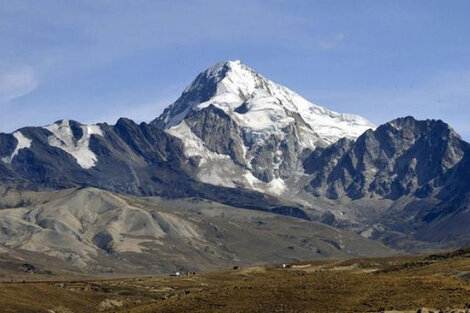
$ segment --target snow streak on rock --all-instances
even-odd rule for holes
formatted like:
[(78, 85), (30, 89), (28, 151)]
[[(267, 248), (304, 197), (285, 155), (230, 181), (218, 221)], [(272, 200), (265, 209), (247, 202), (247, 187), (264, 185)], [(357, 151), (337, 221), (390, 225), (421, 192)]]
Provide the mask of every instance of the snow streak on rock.
[(47, 139), (50, 145), (61, 149), (73, 156), (81, 167), (85, 169), (89, 169), (96, 165), (97, 158), (93, 151), (89, 148), (89, 143), (91, 135), (95, 135), (104, 136), (99, 125), (80, 125), (82, 135), (80, 139), (75, 138), (71, 128), (69, 120), (64, 120), (45, 127), (43, 127), (53, 134)]
[(4, 157), (1, 160), (5, 163), (11, 163), (14, 158), (18, 153), (21, 149), (25, 149), (31, 147), (32, 140), (29, 139), (24, 136), (20, 131), (17, 131), (13, 133), (13, 135), (17, 141), (17, 145), (15, 149), (10, 156)]

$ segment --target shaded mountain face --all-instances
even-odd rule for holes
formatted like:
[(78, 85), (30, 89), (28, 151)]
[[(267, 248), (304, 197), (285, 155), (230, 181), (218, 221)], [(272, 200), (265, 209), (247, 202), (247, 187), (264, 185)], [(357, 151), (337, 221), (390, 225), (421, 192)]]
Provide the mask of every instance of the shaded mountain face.
[(470, 229), (469, 225), (470, 219), (470, 150), (467, 145), (467, 149), (464, 156), (460, 162), (440, 178), (438, 183), (441, 187), (436, 194), (436, 198), (440, 201), (438, 205), (432, 206), (420, 214), (421, 218), (426, 224), (417, 231), (417, 237), (436, 241), (445, 242), (447, 241), (468, 242), (468, 238)]
[[(182, 175), (181, 166), (182, 147), (178, 140), (168, 135), (158, 128), (145, 124), (138, 125), (129, 120), (121, 119), (113, 127), (106, 124), (92, 125), (83, 125), (73, 121), (64, 120), (45, 127), (25, 128), (17, 131), (11, 135), (2, 134), (4, 144), (0, 144), (0, 154), (3, 160), (2, 164), (6, 175), (1, 178), (6, 183), (11, 182), (28, 187), (36, 187), (61, 188), (79, 185), (96, 185), (112, 190), (118, 190), (129, 193), (152, 193), (152, 185), (147, 191), (140, 180), (151, 180), (153, 176), (166, 177), (171, 181), (171, 176)], [(154, 186), (160, 191), (166, 189), (165, 184), (155, 181)], [(148, 167), (155, 168), (154, 174), (146, 175), (141, 173)]]
[(443, 175), (456, 166), (463, 158), (469, 147), (449, 126), (441, 121), (430, 120), (424, 121), (418, 121), (411, 117), (407, 117), (394, 120), (379, 127), (374, 131), (367, 131), (355, 141), (342, 140), (324, 149), (319, 149), (304, 161), (306, 172), (311, 175), (308, 190), (318, 196), (323, 196), (334, 199), (344, 196), (354, 199), (374, 196), (387, 199), (396, 200), (404, 196), (423, 198), (435, 195), (435, 191), (442, 187)]

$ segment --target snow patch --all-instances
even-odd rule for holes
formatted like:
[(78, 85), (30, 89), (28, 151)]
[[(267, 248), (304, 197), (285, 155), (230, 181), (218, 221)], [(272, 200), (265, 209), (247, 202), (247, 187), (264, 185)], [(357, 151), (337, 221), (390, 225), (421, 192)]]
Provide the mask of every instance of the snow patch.
[(94, 152), (89, 147), (89, 143), (91, 135), (95, 135), (104, 136), (99, 125), (80, 125), (83, 135), (78, 141), (75, 140), (68, 120), (64, 120), (59, 123), (55, 123), (51, 125), (43, 127), (52, 133), (52, 135), (48, 137), (48, 141), (49, 145), (59, 148), (63, 150), (74, 157), (77, 163), (84, 169), (89, 169), (95, 166), (98, 159)]
[(22, 149), (30, 148), (31, 146), (32, 140), (24, 136), (20, 131), (17, 131), (13, 133), (13, 135), (18, 142), (15, 149), (10, 156), (4, 157), (0, 159), (5, 163), (11, 163), (15, 156), (18, 155), (19, 151)]
[(234, 188), (236, 187), (232, 180), (232, 177), (237, 166), (234, 164), (229, 155), (221, 154), (211, 151), (207, 148), (202, 140), (197, 135), (196, 136), (183, 120), (181, 123), (171, 128), (166, 130), (167, 133), (176, 137), (182, 140), (184, 147), (184, 153), (186, 157), (199, 157), (197, 178), (202, 182), (214, 185), (217, 185)]
[[(232, 188), (236, 188), (236, 185), (233, 181), (237, 179), (234, 177), (233, 173), (227, 173), (227, 170), (231, 168), (223, 165), (222, 166), (214, 165), (209, 167), (205, 167), (198, 172), (196, 176), (201, 182), (209, 184), (218, 186), (222, 186)], [(232, 164), (229, 165), (233, 166)]]
[(252, 173), (247, 171), (243, 176), (246, 184), (253, 189), (262, 192), (277, 196), (281, 195), (287, 188), (285, 182), (280, 178), (276, 178), (267, 183), (264, 182), (256, 178)]
[(283, 193), (286, 189), (285, 181), (280, 178), (276, 178), (272, 180), (267, 184), (267, 192), (275, 195), (279, 195)]
[(197, 156), (202, 157), (202, 161), (204, 162), (208, 160), (221, 160), (225, 159), (228, 160), (231, 158), (227, 155), (221, 154), (213, 152), (206, 148), (204, 142), (195, 134), (191, 130), (184, 121), (179, 124), (167, 130), (167, 133), (176, 137), (183, 141), (184, 148), (184, 153), (186, 157), (192, 157)]
[(360, 235), (366, 238), (367, 238), (371, 239), (373, 235), (374, 231), (374, 228), (371, 227), (361, 232)]

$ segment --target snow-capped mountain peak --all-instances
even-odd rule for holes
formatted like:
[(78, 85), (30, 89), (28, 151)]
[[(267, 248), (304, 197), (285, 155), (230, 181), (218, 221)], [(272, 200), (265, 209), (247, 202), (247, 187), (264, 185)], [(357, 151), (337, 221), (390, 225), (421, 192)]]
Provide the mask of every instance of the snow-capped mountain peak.
[(206, 84), (208, 81), (217, 84), (214, 96), (224, 94), (233, 94), (242, 96), (249, 96), (255, 89), (259, 89), (261, 87), (257, 81), (263, 79), (259, 74), (246, 66), (239, 60), (232, 61), (220, 62), (209, 68), (203, 72), (185, 89), (184, 93), (189, 93), (201, 89), (201, 84)]
[(237, 60), (218, 63), (200, 74), (185, 90), (179, 99), (165, 110), (163, 114), (153, 122), (168, 129), (178, 124), (188, 116), (191, 112), (203, 109), (211, 105), (222, 110), (229, 115), (238, 123), (240, 127), (258, 132), (263, 130), (270, 133), (274, 130), (279, 130), (294, 122), (301, 123), (304, 131), (311, 133), (303, 137), (302, 146), (313, 148), (322, 142), (332, 143), (343, 137), (356, 138), (367, 129), (376, 128), (373, 124), (361, 117), (353, 114), (341, 114), (311, 103), (296, 93), (285, 87), (267, 79)]
[(289, 192), (289, 178), (302, 173), (302, 161), (301, 154), (304, 149), (314, 150), (318, 147), (325, 147), (343, 137), (355, 138), (374, 125), (363, 118), (352, 114), (340, 114), (314, 104), (289, 89), (270, 80), (238, 61), (230, 61), (217, 64), (199, 74), (196, 78), (184, 91), (179, 99), (171, 105), (152, 123), (166, 129), (167, 133), (182, 140), (187, 156), (199, 159), (197, 176), (202, 182), (230, 187), (240, 186), (278, 195)]

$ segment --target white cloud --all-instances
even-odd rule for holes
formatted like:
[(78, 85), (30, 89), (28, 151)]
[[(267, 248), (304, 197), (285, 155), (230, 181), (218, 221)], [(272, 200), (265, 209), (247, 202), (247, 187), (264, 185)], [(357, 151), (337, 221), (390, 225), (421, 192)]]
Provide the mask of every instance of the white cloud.
[(318, 47), (322, 50), (329, 50), (333, 49), (339, 45), (346, 37), (344, 33), (336, 33), (331, 39), (327, 40), (319, 41), (318, 43)]
[(10, 70), (2, 73), (0, 71), (0, 102), (7, 102), (13, 100), (17, 98), (25, 95), (31, 92), (36, 89), (38, 85), (38, 81), (35, 72), (29, 67), (24, 66), (14, 70)]

